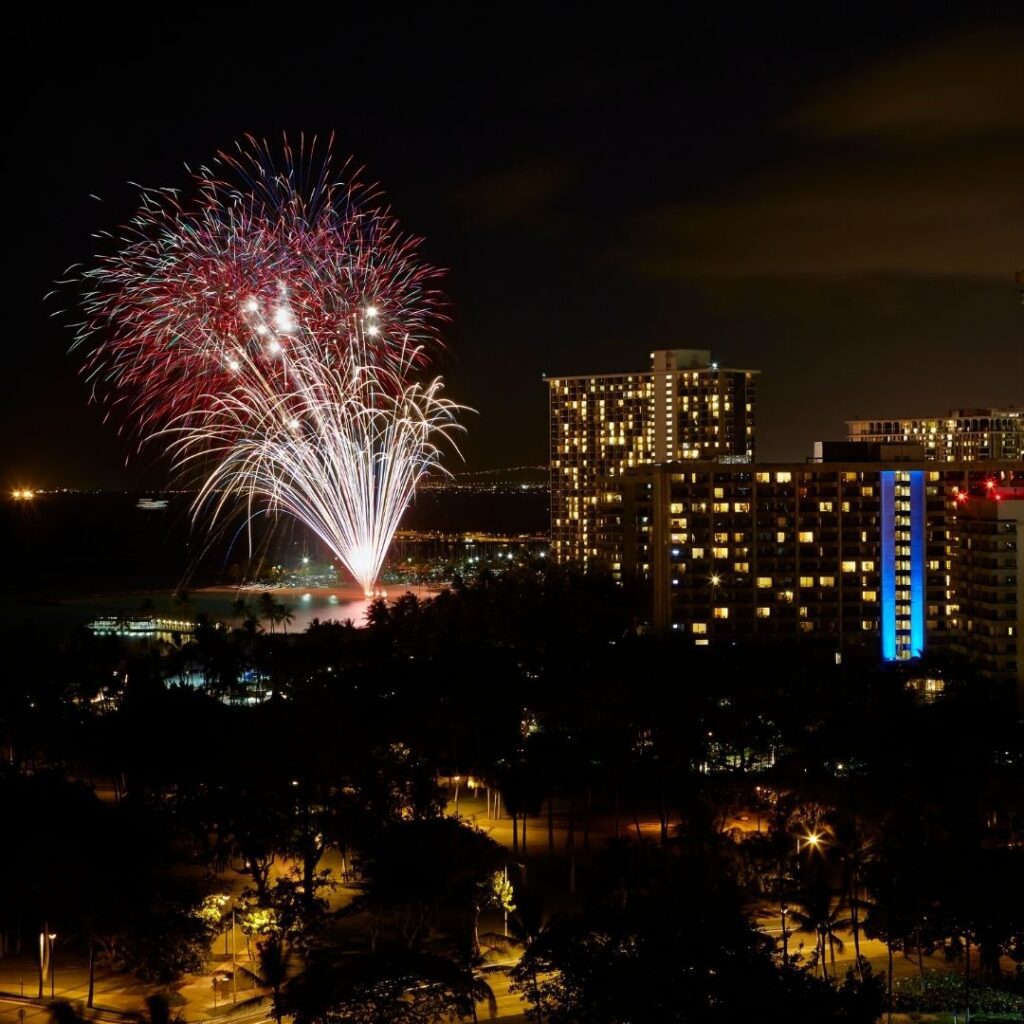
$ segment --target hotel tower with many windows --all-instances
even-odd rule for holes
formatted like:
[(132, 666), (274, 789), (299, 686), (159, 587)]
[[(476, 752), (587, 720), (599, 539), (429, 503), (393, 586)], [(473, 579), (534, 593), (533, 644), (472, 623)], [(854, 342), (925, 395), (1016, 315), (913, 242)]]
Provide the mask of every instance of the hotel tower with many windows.
[(1012, 461), (1024, 459), (1024, 407), (978, 408), (950, 410), (947, 415), (917, 418), (898, 418), (846, 421), (850, 441), (882, 443), (912, 443), (921, 445), (926, 458), (942, 462), (963, 461)]
[(1024, 612), (1018, 545), (1021, 501), (1002, 500), (1024, 494), (1024, 468), (960, 463), (938, 465), (907, 446), (851, 445), (846, 442), (825, 448), (822, 462), (727, 465), (704, 462), (666, 464), (634, 469), (607, 483), (597, 512), (597, 543), (601, 561), (617, 576), (647, 583), (652, 625), (687, 637), (697, 646), (752, 640), (805, 638), (841, 652), (851, 646), (874, 648), (883, 661), (906, 662), (934, 647), (952, 647), (976, 659), (982, 673), (1021, 682), (1016, 639)]
[(552, 549), (558, 561), (573, 561), (586, 565), (598, 556), (597, 509), (605, 484), (638, 467), (677, 461), (751, 462), (755, 453), (755, 370), (721, 367), (706, 350), (676, 349), (651, 352), (652, 369), (639, 372), (549, 377), (549, 399)]

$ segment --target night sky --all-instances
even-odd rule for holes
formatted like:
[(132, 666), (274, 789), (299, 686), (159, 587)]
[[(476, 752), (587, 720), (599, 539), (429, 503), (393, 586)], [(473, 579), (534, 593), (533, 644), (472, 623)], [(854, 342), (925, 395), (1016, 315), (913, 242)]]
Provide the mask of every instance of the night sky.
[(464, 445), (469, 470), (546, 462), (546, 390), (541, 374), (644, 369), (652, 347), (709, 347), (723, 365), (759, 368), (758, 453), (761, 459), (803, 458), (815, 439), (842, 436), (844, 418), (928, 414), (963, 405), (1024, 403), (1024, 316), (1012, 275), (1024, 266), (1024, 20), (1012, 6), (892, 4), (876, 17), (857, 6), (818, 5), (812, 14), (644, 16), (628, 5), (613, 22), (554, 17), (543, 8), (457, 5), (455, 15), (356, 17), (285, 5), (218, 23), (196, 9), (137, 8), (138, 23), (47, 16), (8, 28), (8, 161), (16, 170), (7, 201), (8, 297), (0, 483), (109, 487), (162, 482), (164, 468), (100, 422), (43, 295), (67, 265), (94, 252), (91, 231), (115, 228), (130, 215), (136, 194), (128, 183), (183, 185), (186, 171), (245, 134), (330, 133), (382, 185), (405, 228), (425, 237), (427, 257), (445, 268), (454, 319), (443, 369), (451, 396), (477, 409)]

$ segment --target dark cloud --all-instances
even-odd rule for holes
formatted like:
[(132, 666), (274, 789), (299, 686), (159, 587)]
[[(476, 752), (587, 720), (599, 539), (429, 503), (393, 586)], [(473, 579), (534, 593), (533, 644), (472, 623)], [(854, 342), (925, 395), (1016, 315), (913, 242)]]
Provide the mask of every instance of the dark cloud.
[(452, 196), (453, 205), (463, 214), (472, 228), (490, 228), (519, 223), (526, 219), (536, 223), (536, 218), (549, 212), (552, 206), (573, 184), (577, 176), (576, 168), (566, 159), (549, 156), (538, 156), (522, 160), (515, 166), (475, 178), (455, 191)]
[(788, 117), (786, 125), (794, 130), (826, 138), (869, 137), (953, 139), (991, 133), (1019, 135), (1024, 123), (1024, 33), (1018, 24), (1006, 23), (961, 32), (913, 46), (897, 56), (882, 59), (817, 92)]
[(785, 136), (785, 155), (773, 165), (737, 178), (714, 195), (667, 203), (635, 215), (629, 226), (627, 246), (616, 255), (642, 272), (682, 277), (808, 276), (891, 271), (937, 275), (987, 275), (1006, 278), (1024, 257), (1024, 34), (993, 29), (949, 37), (912, 50), (823, 86), (799, 105), (775, 130)]

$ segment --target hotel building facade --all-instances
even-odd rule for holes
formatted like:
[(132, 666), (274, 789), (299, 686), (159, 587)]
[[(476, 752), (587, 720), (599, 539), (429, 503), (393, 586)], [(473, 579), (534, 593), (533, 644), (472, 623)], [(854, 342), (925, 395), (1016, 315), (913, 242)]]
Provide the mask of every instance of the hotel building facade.
[[(667, 464), (637, 469), (606, 483), (599, 508), (597, 543), (603, 561), (616, 576), (638, 579), (649, 584), (651, 619), (656, 629), (671, 630), (702, 646), (752, 639), (809, 638), (842, 651), (852, 645), (874, 648), (884, 661), (909, 661), (933, 647), (953, 646), (975, 656), (977, 646), (964, 641), (958, 598), (977, 569), (963, 559), (959, 513), (993, 489), (1024, 485), (1024, 467), (995, 470), (972, 463), (946, 464), (906, 456), (907, 449), (863, 445), (861, 459), (850, 459), (851, 444), (843, 443), (841, 461), (819, 462), (737, 465), (704, 462)], [(999, 586), (1017, 585), (1016, 605), (1000, 604), (997, 612), (1015, 615), (1014, 634), (1020, 633), (1019, 573), (1006, 572)], [(1014, 668), (996, 665), (1000, 679), (1020, 669), (1014, 652)], [(1007, 527), (999, 525), (995, 543), (1010, 543)], [(980, 609), (971, 621), (982, 622)]]
[(755, 370), (720, 367), (706, 350), (674, 349), (651, 352), (652, 369), (638, 372), (554, 377), (548, 379), (549, 401), (552, 552), (558, 561), (587, 565), (600, 556), (597, 541), (597, 511), (604, 482), (618, 478), (629, 471), (659, 463), (695, 461), (750, 462), (755, 454)]
[(890, 444), (909, 443), (922, 445), (926, 459), (945, 462), (970, 461), (1012, 461), (1024, 459), (1024, 407), (953, 409), (946, 416), (915, 418), (896, 418), (846, 421), (849, 441)]
[(993, 480), (991, 486), (961, 498), (958, 504), (954, 540), (952, 583), (957, 606), (953, 635), (953, 647), (973, 659), (982, 674), (992, 678), (1014, 678), (1020, 694), (1024, 694), (1024, 504), (1024, 480), (1017, 481), (1019, 486), (1000, 486)]

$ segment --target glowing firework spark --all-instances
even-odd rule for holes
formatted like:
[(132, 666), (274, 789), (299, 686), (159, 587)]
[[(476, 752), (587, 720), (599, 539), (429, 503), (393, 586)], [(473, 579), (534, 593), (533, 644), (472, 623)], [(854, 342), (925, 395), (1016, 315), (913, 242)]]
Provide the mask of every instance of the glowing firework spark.
[(214, 523), (240, 498), (251, 517), (261, 507), (290, 513), (317, 534), (369, 594), (396, 528), (420, 478), (439, 463), (438, 439), (450, 440), (459, 406), (441, 396), (441, 379), (418, 383), (414, 374), (427, 363), (443, 318), (432, 282), (440, 273), (417, 256), (418, 240), (402, 234), (390, 213), (373, 205), (375, 194), (357, 183), (332, 180), (329, 154), (318, 160), (302, 148), (296, 161), (286, 142), (284, 171), (275, 171), (267, 147), (251, 142), (235, 156), (222, 155), (193, 177), (197, 195), (187, 202), (174, 190), (147, 191), (118, 251), (83, 272), (85, 320), (77, 325), (77, 344), (89, 347), (85, 367), (96, 397), (123, 414), (144, 441), (164, 437), (179, 469), (204, 473), (193, 512), (209, 509)]
[(218, 414), (209, 416), (204, 427), (172, 425), (166, 429), (179, 467), (214, 457), (216, 467), (207, 475), (193, 506), (196, 511), (208, 506), (214, 522), (234, 500), (241, 497), (249, 509), (264, 501), (271, 511), (285, 510), (316, 533), (370, 595), (398, 523), (421, 477), (437, 464), (441, 452), (433, 438), (449, 436), (458, 406), (440, 396), (440, 379), (425, 385), (403, 383), (401, 371), (414, 359), (411, 351), (391, 372), (359, 360), (359, 347), (354, 345), (335, 367), (303, 356), (290, 360), (291, 390), (283, 395), (275, 391), (270, 378), (260, 380), (254, 371), (251, 385), (233, 389), (217, 399)]

